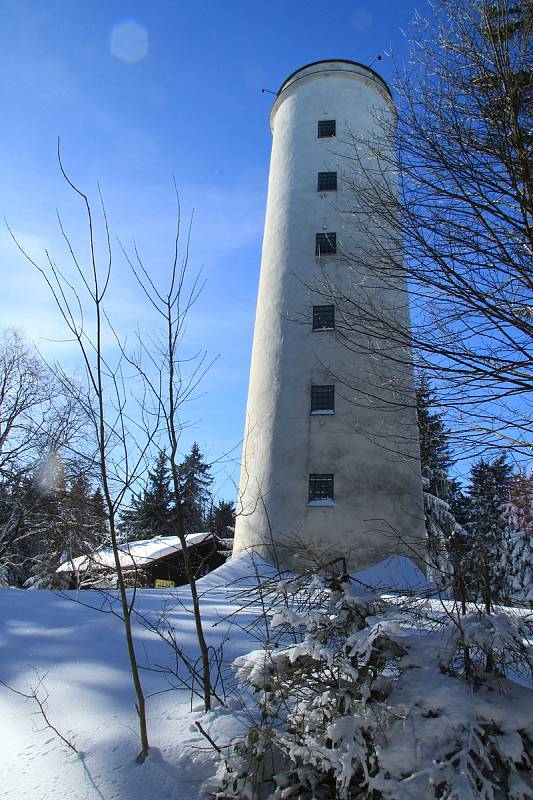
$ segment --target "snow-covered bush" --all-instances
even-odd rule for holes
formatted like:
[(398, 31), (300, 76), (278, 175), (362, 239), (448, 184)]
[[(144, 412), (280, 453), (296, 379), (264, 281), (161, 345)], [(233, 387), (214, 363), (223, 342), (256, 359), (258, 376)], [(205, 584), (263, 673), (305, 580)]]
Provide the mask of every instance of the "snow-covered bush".
[(303, 613), (294, 612), (284, 590), (282, 607), (273, 615), (272, 624), (281, 633), (277, 641), (271, 637), (267, 646), (235, 660), (234, 665), (240, 685), (256, 705), (250, 730), (221, 767), (218, 798), (327, 800), (337, 798), (479, 800), (532, 798), (533, 690), (510, 679), (531, 666), (524, 638), (527, 633), (525, 620), (504, 613), (490, 614), (472, 611), (460, 618), (452, 602), (442, 607), (435, 601), (402, 606), (398, 600), (359, 594), (348, 581), (332, 591), (315, 592), (318, 606)]
[(11, 585), (10, 576), (10, 572), (7, 566), (0, 564), (0, 588), (7, 588)]
[(508, 593), (512, 599), (528, 604), (533, 608), (533, 474), (519, 473), (512, 477), (509, 495), (509, 502), (506, 507), (505, 513), (510, 529), (510, 535), (507, 541), (505, 565)]
[(516, 600), (533, 606), (533, 534), (530, 528), (513, 532), (509, 538), (507, 556), (507, 570), (508, 590), (511, 597)]

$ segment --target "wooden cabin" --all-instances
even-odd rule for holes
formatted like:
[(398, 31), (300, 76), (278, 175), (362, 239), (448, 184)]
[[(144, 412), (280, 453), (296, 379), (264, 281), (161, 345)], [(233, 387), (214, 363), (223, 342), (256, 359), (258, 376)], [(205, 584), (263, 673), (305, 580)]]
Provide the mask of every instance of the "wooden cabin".
[[(159, 536), (151, 539), (120, 543), (119, 548), (120, 562), (127, 586), (162, 588), (173, 588), (187, 583), (181, 542), (178, 536)], [(116, 588), (117, 582), (115, 558), (111, 547), (100, 547), (91, 553), (66, 560), (56, 571), (58, 583), (68, 583), (68, 588)], [(217, 536), (210, 532), (187, 534), (187, 549), (196, 577), (201, 577), (224, 563), (225, 559)]]

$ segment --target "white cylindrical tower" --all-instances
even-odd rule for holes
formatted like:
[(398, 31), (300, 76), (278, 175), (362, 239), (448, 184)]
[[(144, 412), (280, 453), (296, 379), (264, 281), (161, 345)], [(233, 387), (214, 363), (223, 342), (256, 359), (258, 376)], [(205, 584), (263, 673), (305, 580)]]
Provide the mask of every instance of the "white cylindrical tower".
[(353, 159), (353, 134), (362, 139), (376, 135), (379, 119), (396, 113), (387, 85), (373, 70), (352, 61), (334, 60), (313, 63), (292, 74), (280, 88), (270, 117), (273, 140), (264, 237), (245, 428), (234, 554), (250, 547), (288, 567), (304, 566), (307, 558), (324, 561), (345, 554), (353, 568), (361, 568), (394, 553), (422, 556), (424, 525), (421, 481), (412, 374), (408, 353), (393, 359), (376, 337), (362, 343), (360, 332), (351, 339), (345, 328), (340, 338), (340, 315), (334, 296), (363, 303), (372, 296), (372, 305), (391, 310), (406, 328), (409, 324), (405, 282), (401, 275), (382, 283), (358, 272), (345, 254), (354, 251), (366, 234), (349, 207), (354, 199), (343, 178)]

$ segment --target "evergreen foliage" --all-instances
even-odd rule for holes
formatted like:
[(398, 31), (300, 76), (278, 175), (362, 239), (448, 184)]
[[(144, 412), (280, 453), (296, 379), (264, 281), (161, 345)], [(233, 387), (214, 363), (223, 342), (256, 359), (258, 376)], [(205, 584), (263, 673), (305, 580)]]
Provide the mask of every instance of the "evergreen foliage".
[(175, 510), (173, 500), (173, 494), (170, 487), (170, 473), (167, 454), (163, 451), (158, 455), (152, 470), (148, 474), (147, 484), (139, 497), (134, 497), (130, 508), (123, 513), (121, 527), (128, 541), (148, 539), (157, 536), (175, 535)]
[(511, 599), (533, 604), (533, 474), (520, 473), (512, 477), (507, 508), (507, 520), (510, 527), (510, 535), (506, 563), (506, 576), (508, 589)]
[(100, 487), (93, 490), (92, 484), (87, 474), (81, 472), (70, 481), (68, 490), (69, 522), (73, 542), (77, 551), (91, 549), (107, 543), (107, 529), (104, 499)]
[(217, 535), (217, 551), (224, 561), (231, 557), (233, 548), (233, 544), (235, 529), (236, 512), (234, 503), (231, 501), (226, 501), (222, 499), (216, 505), (212, 505), (210, 509), (208, 529)]
[(60, 563), (71, 558), (90, 553), (107, 541), (107, 526), (100, 489), (94, 491), (90, 480), (77, 463), (67, 464), (59, 457), (53, 453), (40, 463), (32, 475), (24, 478), (13, 490), (10, 500), (11, 509), (18, 509), (18, 536), (16, 546), (12, 550), (11, 582), (29, 587), (47, 588), (57, 585), (56, 570)]
[(420, 453), (422, 470), (429, 480), (428, 490), (437, 496), (441, 496), (442, 490), (439, 486), (439, 477), (447, 478), (448, 471), (452, 463), (449, 440), (449, 433), (443, 420), (443, 415), (434, 410), (437, 404), (436, 396), (425, 376), (421, 375), (417, 383), (416, 390), (416, 406), (420, 445)]
[(103, 540), (107, 540), (107, 519), (105, 509), (105, 500), (101, 488), (98, 486), (94, 492), (91, 499), (91, 505), (93, 514), (98, 526), (99, 533), (102, 539)]
[[(177, 519), (176, 500), (172, 486), (169, 461), (166, 453), (161, 452), (157, 457), (152, 469), (148, 474), (147, 484), (140, 495), (133, 498), (130, 508), (122, 514), (121, 527), (123, 535), (129, 540), (140, 540), (160, 536), (175, 535), (177, 530)], [(219, 526), (232, 517), (223, 501), (213, 508), (210, 490), (213, 480), (210, 471), (210, 465), (205, 461), (198, 444), (194, 442), (190, 451), (178, 467), (180, 499), (184, 530), (186, 534), (205, 531), (210, 528), (211, 523)]]
[(182, 509), (184, 527), (187, 533), (200, 532), (206, 529), (208, 512), (211, 497), (210, 490), (213, 480), (210, 471), (210, 465), (205, 461), (198, 444), (194, 442), (189, 453), (179, 467), (180, 500)]
[(511, 681), (517, 669), (531, 675), (531, 656), (522, 641), (530, 634), (527, 621), (511, 614), (470, 611), (464, 617), (425, 603), (407, 605), (370, 593), (344, 579), (325, 582), (315, 574), (277, 583), (276, 594), (262, 595), (269, 637), (263, 646), (233, 661), (251, 723), (248, 733), (227, 752), (218, 774), (218, 799), (283, 800), (294, 797), (300, 800), (400, 800), (486, 800), (503, 797), (521, 800), (532, 797), (530, 690)]
[(209, 515), (209, 530), (219, 536), (226, 538), (230, 538), (234, 535), (235, 518), (236, 514), (235, 505), (232, 501), (226, 501), (222, 499), (215, 505), (211, 507)]
[(461, 534), (461, 530), (451, 510), (452, 488), (448, 475), (448, 471), (452, 463), (449, 440), (449, 434), (441, 414), (434, 410), (437, 403), (436, 397), (426, 378), (422, 376), (417, 383), (416, 392), (417, 416), (420, 443), (421, 465), (424, 487), (424, 506), (430, 578), (443, 587), (450, 583), (453, 562), (450, 558), (450, 541)]
[(473, 464), (470, 473), (466, 505), (467, 520), (465, 524), (467, 553), (467, 558), (463, 563), (469, 595), (473, 599), (482, 599), (487, 603), (504, 601), (508, 595), (508, 589), (506, 577), (506, 559), (510, 538), (510, 527), (506, 512), (512, 477), (512, 469), (502, 454), (490, 462), (482, 458)]

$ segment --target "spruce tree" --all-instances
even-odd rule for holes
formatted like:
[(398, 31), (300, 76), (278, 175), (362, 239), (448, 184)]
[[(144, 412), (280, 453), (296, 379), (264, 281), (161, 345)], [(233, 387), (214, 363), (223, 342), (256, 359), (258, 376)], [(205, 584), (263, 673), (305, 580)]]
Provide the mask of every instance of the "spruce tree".
[(509, 498), (507, 509), (507, 518), (510, 528), (510, 535), (506, 561), (507, 577), (510, 597), (514, 600), (532, 603), (533, 599), (533, 473), (527, 475), (524, 471), (512, 476), (510, 485)]
[(19, 562), (19, 579), (22, 585), (41, 587), (57, 586), (61, 578), (55, 573), (59, 564), (81, 555), (90, 554), (105, 541), (106, 526), (102, 508), (95, 507), (92, 484), (87, 474), (77, 462), (66, 463), (56, 454), (50, 454), (37, 468), (31, 478), (23, 480), (17, 490), (17, 500), (21, 510), (21, 540), (16, 554)]
[(210, 512), (210, 523), (209, 528), (213, 533), (226, 538), (232, 538), (234, 533), (235, 519), (236, 514), (235, 509), (235, 504), (231, 501), (220, 500), (217, 504), (212, 506)]
[(223, 560), (227, 560), (232, 555), (236, 513), (234, 503), (230, 501), (221, 500), (215, 505), (212, 504), (210, 509), (208, 529), (217, 536), (217, 551)]
[(65, 464), (57, 454), (51, 452), (40, 463), (29, 480), (25, 481), (24, 494), (22, 500), (24, 516), (23, 529), (27, 544), (27, 550), (25, 554), (25, 568), (26, 574), (25, 587), (48, 588), (55, 584), (55, 571), (68, 550), (69, 540), (72, 534), (72, 520), (69, 507)]
[(421, 376), (417, 383), (416, 390), (416, 401), (420, 446), (421, 467), (429, 482), (428, 489), (439, 497), (439, 480), (447, 478), (448, 471), (452, 463), (449, 441), (449, 433), (443, 420), (443, 416), (435, 410), (437, 403), (436, 396), (425, 376)]
[(24, 476), (9, 477), (0, 481), (0, 587), (11, 586), (21, 586), (29, 575), (26, 568), (26, 562), (28, 555), (28, 539), (24, 535), (24, 485), (27, 480)]
[(95, 530), (95, 534), (98, 544), (102, 545), (108, 543), (108, 535), (107, 516), (105, 510), (105, 500), (101, 488), (98, 486), (94, 492), (91, 499), (91, 509), (94, 520)]
[(210, 466), (204, 459), (198, 444), (194, 442), (189, 453), (179, 467), (180, 489), (180, 497), (182, 508), (184, 526), (187, 533), (199, 532), (205, 530), (208, 524), (208, 510), (211, 497), (210, 489), (213, 481), (210, 471)]
[(506, 555), (509, 546), (510, 528), (506, 512), (511, 484), (512, 470), (504, 455), (500, 455), (491, 462), (481, 459), (471, 467), (467, 493), (467, 520), (465, 526), (467, 534), (468, 556), (464, 564), (467, 574), (467, 581), (469, 593), (472, 599), (482, 600), (488, 608), (494, 602), (502, 602), (509, 594), (506, 571)]
[(83, 554), (91, 554), (98, 547), (106, 543), (107, 537), (107, 530), (103, 496), (99, 486), (95, 491), (87, 474), (78, 468), (74, 476), (70, 479), (64, 505), (64, 515), (68, 523), (68, 554), (70, 558)]
[(436, 395), (423, 375), (417, 383), (416, 391), (417, 417), (420, 443), (421, 465), (424, 487), (424, 507), (430, 577), (442, 586), (450, 582), (453, 562), (450, 550), (461, 533), (461, 528), (457, 523), (451, 510), (452, 489), (448, 474), (452, 461), (449, 442), (449, 434), (441, 414), (434, 410), (437, 404)]
[(121, 522), (121, 528), (128, 540), (139, 540), (148, 539), (158, 536), (166, 536), (175, 534), (175, 515), (172, 494), (170, 487), (170, 478), (168, 460), (165, 452), (161, 452), (157, 457), (153, 468), (148, 474), (147, 484), (139, 496), (133, 498), (130, 508), (124, 511)]

